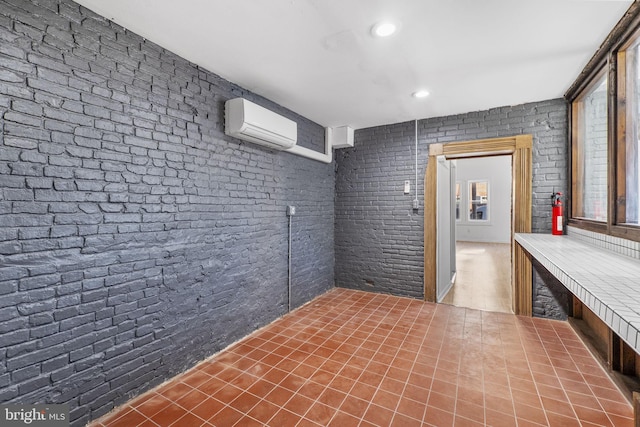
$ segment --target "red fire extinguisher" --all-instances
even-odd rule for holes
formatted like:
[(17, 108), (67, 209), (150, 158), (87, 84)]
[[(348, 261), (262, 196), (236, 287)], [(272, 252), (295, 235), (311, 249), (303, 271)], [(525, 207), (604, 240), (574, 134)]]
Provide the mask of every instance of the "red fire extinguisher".
[(563, 235), (563, 214), (562, 201), (561, 199), (562, 193), (558, 192), (554, 192), (551, 197), (552, 199), (552, 235)]

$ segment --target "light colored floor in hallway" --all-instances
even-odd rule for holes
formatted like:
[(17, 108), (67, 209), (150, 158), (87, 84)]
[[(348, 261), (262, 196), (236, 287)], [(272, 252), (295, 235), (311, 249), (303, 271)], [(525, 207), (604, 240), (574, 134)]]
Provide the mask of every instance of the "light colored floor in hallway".
[(442, 303), (463, 307), (495, 312), (512, 313), (511, 306), (512, 295), (511, 288), (511, 257), (509, 244), (465, 242), (457, 241), (456, 246), (456, 265), (457, 271), (456, 282), (442, 301)]

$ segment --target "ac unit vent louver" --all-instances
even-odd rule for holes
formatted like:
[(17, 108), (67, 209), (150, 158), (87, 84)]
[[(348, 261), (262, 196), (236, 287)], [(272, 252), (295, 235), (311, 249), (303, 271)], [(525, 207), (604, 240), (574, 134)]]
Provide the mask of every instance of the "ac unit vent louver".
[(247, 141), (278, 150), (285, 150), (296, 145), (297, 137), (297, 124), (293, 121), (247, 100), (243, 98), (237, 98), (226, 101), (225, 106), (225, 134)]

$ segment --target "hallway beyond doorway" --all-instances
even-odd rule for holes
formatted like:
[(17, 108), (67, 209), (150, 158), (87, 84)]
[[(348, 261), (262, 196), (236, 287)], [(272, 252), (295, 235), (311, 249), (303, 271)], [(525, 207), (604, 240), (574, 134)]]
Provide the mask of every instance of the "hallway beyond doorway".
[(511, 280), (511, 268), (510, 245), (499, 243), (482, 243), (457, 241), (456, 246), (456, 261), (457, 273), (455, 283), (441, 302), (447, 304), (463, 307), (495, 312), (512, 313), (511, 304), (512, 299)]

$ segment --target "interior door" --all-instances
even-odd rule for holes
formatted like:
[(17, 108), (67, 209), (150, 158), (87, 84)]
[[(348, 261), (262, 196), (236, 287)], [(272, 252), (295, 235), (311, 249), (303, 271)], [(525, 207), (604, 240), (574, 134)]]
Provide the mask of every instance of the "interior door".
[(447, 160), (443, 157), (439, 157), (437, 163), (437, 246), (436, 257), (437, 268), (436, 293), (437, 301), (440, 302), (448, 292), (452, 285), (452, 279), (455, 272), (455, 202), (455, 166), (451, 161)]

